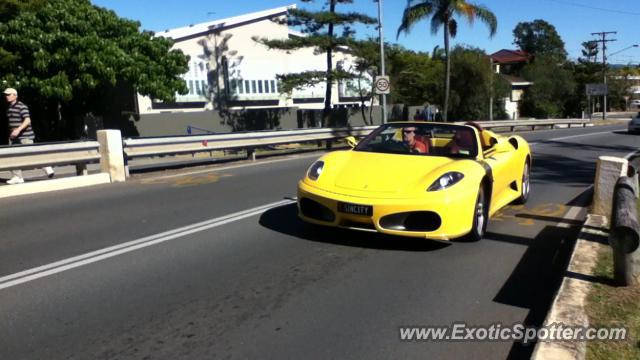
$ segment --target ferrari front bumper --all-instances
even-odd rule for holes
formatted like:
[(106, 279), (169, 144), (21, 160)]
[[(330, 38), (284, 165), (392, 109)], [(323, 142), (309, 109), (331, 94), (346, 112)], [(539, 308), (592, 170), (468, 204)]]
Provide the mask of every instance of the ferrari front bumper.
[(361, 230), (375, 231), (386, 234), (442, 240), (449, 240), (463, 236), (471, 231), (478, 188), (456, 184), (453, 188), (432, 192), (425, 191), (418, 196), (403, 198), (384, 198), (356, 196), (346, 193), (337, 193), (324, 190), (300, 181), (298, 185), (298, 213), (303, 220), (315, 224)]

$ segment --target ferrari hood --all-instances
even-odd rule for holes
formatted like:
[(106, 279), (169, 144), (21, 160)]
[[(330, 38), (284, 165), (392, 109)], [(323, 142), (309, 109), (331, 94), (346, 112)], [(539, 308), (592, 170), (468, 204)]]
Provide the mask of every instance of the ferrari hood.
[(409, 189), (414, 189), (429, 179), (439, 169), (455, 160), (445, 157), (372, 153), (366, 152), (350, 151), (343, 154), (344, 158), (335, 174), (334, 185), (338, 188), (372, 192), (393, 193), (405, 192)]

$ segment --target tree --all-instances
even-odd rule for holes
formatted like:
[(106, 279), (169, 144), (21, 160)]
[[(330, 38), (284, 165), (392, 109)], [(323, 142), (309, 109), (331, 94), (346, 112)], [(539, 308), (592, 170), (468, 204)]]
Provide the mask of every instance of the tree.
[[(453, 119), (460, 121), (485, 119), (489, 117), (489, 101), (492, 95), (497, 100), (502, 99), (509, 95), (510, 85), (501, 77), (496, 75), (492, 70), (488, 56), (482, 49), (457, 46), (451, 51), (451, 58), (453, 69), (451, 76), (451, 109), (450, 114)], [(501, 105), (492, 104), (496, 109), (497, 118), (504, 117), (504, 102), (495, 101)]]
[(553, 25), (543, 20), (538, 19), (531, 22), (522, 22), (517, 24), (513, 31), (514, 37), (514, 44), (524, 51), (531, 54), (536, 55), (552, 56), (558, 61), (563, 61), (567, 58), (567, 53), (564, 47), (564, 43)]
[(583, 48), (582, 50), (582, 54), (586, 59), (587, 62), (591, 61), (595, 62), (597, 58), (598, 52), (598, 43), (595, 41), (587, 41), (582, 43)]
[(567, 101), (570, 100), (575, 92), (575, 82), (571, 71), (558, 65), (556, 57), (552, 55), (550, 56), (537, 56), (534, 62), (527, 65), (523, 68), (522, 74), (524, 78), (535, 83), (524, 94), (521, 106), (521, 112), (523, 116), (530, 116), (538, 118), (544, 118), (563, 117), (571, 113), (571, 109), (567, 108)]
[[(175, 100), (175, 92), (186, 93), (188, 89), (180, 75), (187, 71), (187, 57), (179, 50), (170, 50), (172, 43), (169, 39), (155, 37), (152, 32), (138, 30), (140, 26), (138, 22), (118, 17), (115, 12), (92, 5), (89, 0), (50, 0), (37, 9), (20, 12), (10, 20), (0, 24), (0, 47), (11, 54), (11, 60), (0, 65), (0, 75), (3, 85), (17, 87), (23, 98), (29, 99), (30, 106), (48, 110), (53, 127), (57, 125), (60, 106), (67, 117), (74, 118), (87, 113), (102, 115), (113, 110), (113, 96), (123, 89), (130, 89), (153, 98), (169, 101)], [(69, 137), (65, 133), (59, 137)]]
[(434, 36), (441, 27), (444, 29), (444, 42), (446, 61), (444, 80), (444, 89), (443, 120), (447, 121), (449, 97), (451, 68), (449, 40), (457, 35), (458, 24), (454, 17), (459, 16), (465, 16), (471, 25), (478, 18), (489, 27), (491, 38), (497, 30), (497, 20), (495, 16), (487, 7), (471, 3), (464, 0), (409, 0), (404, 11), (401, 24), (397, 32), (397, 37), (403, 32), (409, 32), (416, 23), (427, 18), (431, 17), (431, 31)]
[[(324, 127), (330, 122), (332, 87), (335, 82), (353, 78), (357, 75), (333, 68), (333, 52), (342, 47), (346, 47), (353, 41), (354, 31), (352, 27), (355, 23), (370, 24), (378, 23), (375, 19), (363, 14), (353, 12), (347, 13), (336, 12), (336, 5), (341, 4), (350, 4), (354, 0), (326, 0), (328, 10), (315, 12), (299, 9), (290, 9), (287, 19), (287, 25), (295, 27), (300, 27), (302, 32), (305, 36), (289, 38), (285, 40), (254, 37), (254, 40), (266, 45), (269, 49), (290, 50), (313, 47), (317, 54), (326, 54), (326, 71), (307, 71), (299, 73), (282, 74), (278, 76), (281, 92), (288, 92), (325, 82), (326, 86), (322, 121)], [(341, 33), (337, 33), (338, 28), (342, 29)], [(302, 0), (307, 3), (314, 0)]]
[(390, 77), (392, 90), (390, 99), (392, 103), (412, 105), (422, 105), (427, 102), (432, 103), (441, 103), (442, 97), (443, 83), (441, 80), (444, 73), (444, 67), (442, 62), (431, 58), (428, 54), (414, 51), (406, 49), (399, 45), (391, 45), (385, 51), (388, 59), (387, 63), (389, 64), (387, 71)]

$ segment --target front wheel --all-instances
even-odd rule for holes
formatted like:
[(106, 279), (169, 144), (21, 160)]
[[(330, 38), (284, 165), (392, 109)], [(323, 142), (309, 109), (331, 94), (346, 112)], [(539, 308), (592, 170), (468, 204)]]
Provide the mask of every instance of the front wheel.
[(528, 200), (530, 192), (530, 167), (529, 162), (525, 162), (523, 170), (520, 191), (521, 194), (515, 202), (517, 204), (525, 204)]
[(466, 240), (471, 241), (477, 241), (481, 240), (485, 233), (488, 221), (488, 205), (486, 201), (486, 195), (483, 187), (480, 187), (477, 197), (476, 203), (473, 214), (473, 219), (471, 232), (466, 236)]

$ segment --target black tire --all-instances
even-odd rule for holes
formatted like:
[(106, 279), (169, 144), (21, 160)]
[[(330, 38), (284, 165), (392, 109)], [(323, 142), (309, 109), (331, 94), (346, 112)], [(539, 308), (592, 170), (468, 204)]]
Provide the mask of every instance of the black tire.
[(522, 182), (520, 192), (520, 196), (513, 202), (516, 204), (525, 204), (528, 200), (530, 193), (530, 174), (531, 170), (529, 161), (526, 161), (523, 168), (522, 177)]
[(488, 222), (488, 207), (487, 200), (488, 198), (483, 186), (482, 185), (479, 189), (476, 202), (474, 209), (473, 214), (472, 228), (470, 233), (465, 236), (464, 240), (471, 242), (475, 242), (481, 240), (485, 234)]

